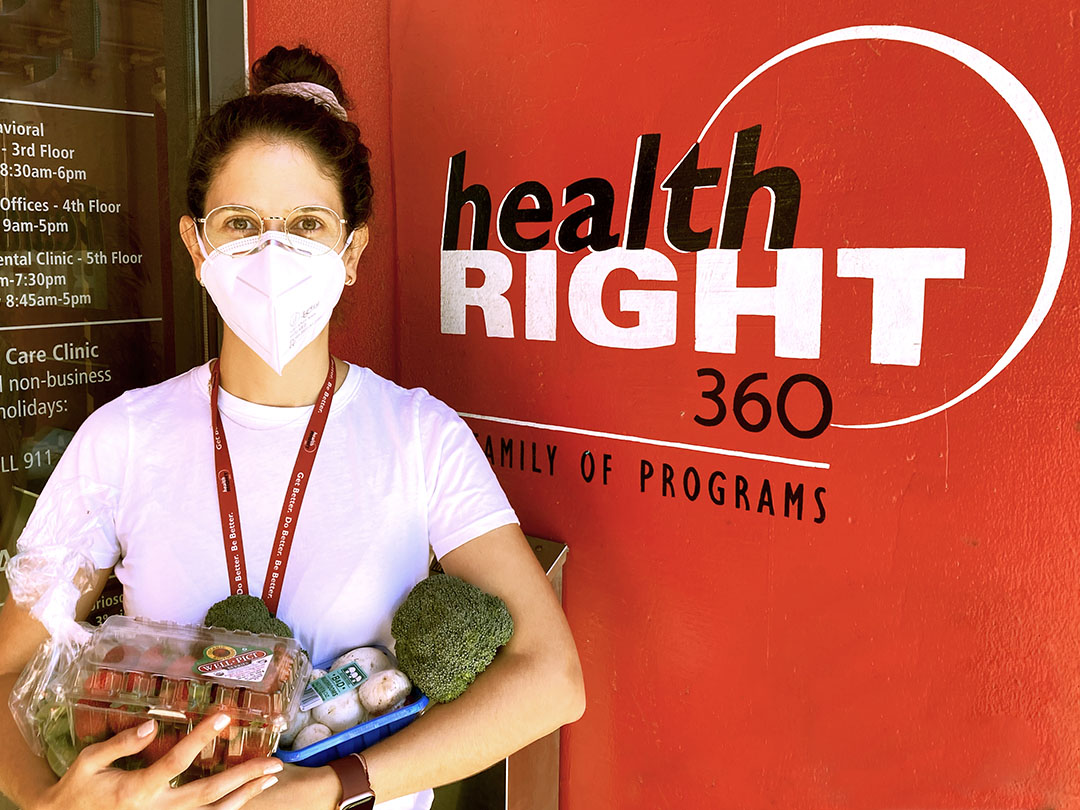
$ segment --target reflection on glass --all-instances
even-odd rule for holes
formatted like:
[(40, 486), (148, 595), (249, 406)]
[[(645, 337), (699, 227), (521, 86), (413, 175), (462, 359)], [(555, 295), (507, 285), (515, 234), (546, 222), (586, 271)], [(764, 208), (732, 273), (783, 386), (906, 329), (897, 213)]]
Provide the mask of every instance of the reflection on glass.
[[(79, 424), (96, 407), (130, 388), (154, 383), (165, 377), (164, 344), (174, 327), (167, 291), (171, 289), (168, 201), (169, 165), (165, 134), (165, 54), (163, 48), (163, 3), (140, 0), (1, 0), (0, 11), (0, 359), (0, 568), (5, 564), (36, 497)], [(0, 579), (0, 602), (7, 596), (6, 580)]]

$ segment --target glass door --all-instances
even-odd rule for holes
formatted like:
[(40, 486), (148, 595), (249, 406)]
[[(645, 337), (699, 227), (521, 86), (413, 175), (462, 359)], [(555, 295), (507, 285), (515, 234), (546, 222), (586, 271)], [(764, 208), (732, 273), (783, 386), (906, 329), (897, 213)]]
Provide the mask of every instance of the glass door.
[[(95, 408), (131, 388), (153, 384), (203, 361), (217, 346), (216, 323), (177, 236), (177, 221), (184, 212), (186, 160), (197, 118), (213, 97), (243, 89), (246, 40), (243, 0), (179, 2), (160, 0), (0, 0), (0, 573), (4, 570), (35, 500), (78, 426)], [(114, 585), (98, 605), (102, 612), (118, 612), (119, 598)], [(0, 602), (7, 598), (7, 580), (0, 576)]]

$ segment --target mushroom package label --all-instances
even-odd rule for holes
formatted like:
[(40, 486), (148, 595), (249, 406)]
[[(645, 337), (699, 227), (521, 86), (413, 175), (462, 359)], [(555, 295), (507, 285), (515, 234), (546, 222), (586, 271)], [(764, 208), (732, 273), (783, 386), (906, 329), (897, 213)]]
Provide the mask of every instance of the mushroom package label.
[(301, 699), (300, 710), (304, 711), (331, 700), (362, 685), (368, 677), (364, 670), (354, 662), (350, 662), (314, 680), (306, 688)]

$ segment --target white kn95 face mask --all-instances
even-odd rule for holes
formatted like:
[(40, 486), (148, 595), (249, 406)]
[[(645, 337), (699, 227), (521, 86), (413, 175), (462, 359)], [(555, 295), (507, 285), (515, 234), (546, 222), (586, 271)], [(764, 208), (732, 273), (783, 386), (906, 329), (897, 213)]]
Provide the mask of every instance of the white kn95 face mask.
[[(240, 255), (215, 250), (207, 257), (200, 238), (199, 242), (205, 258), (201, 271), (201, 280), (225, 322), (236, 335), (279, 375), (290, 361), (316, 338), (327, 324), (342, 293), (346, 277), (346, 270), (340, 252), (330, 251), (312, 257), (285, 245), (306, 242), (274, 230), (261, 234), (254, 252)], [(345, 248), (351, 243), (351, 234)]]

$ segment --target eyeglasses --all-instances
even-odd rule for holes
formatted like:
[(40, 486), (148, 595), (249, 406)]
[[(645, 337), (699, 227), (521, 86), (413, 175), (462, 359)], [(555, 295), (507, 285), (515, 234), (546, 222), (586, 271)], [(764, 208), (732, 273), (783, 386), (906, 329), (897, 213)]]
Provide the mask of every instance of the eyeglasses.
[(264, 216), (247, 206), (233, 204), (220, 206), (211, 210), (206, 216), (195, 221), (203, 226), (203, 233), (211, 249), (230, 256), (248, 255), (257, 249), (264, 231), (264, 221), (282, 221), (284, 232), (282, 241), (287, 247), (309, 255), (322, 255), (335, 249), (340, 241), (346, 221), (330, 208), (314, 205), (297, 207), (284, 216)]

